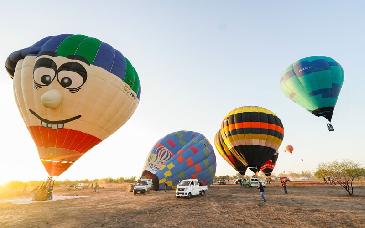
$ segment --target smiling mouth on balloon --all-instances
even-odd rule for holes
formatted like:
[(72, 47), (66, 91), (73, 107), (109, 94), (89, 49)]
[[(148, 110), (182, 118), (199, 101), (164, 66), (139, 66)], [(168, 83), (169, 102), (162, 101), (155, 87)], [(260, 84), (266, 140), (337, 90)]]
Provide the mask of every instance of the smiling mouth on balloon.
[(41, 125), (44, 127), (55, 129), (62, 129), (66, 123), (73, 121), (80, 118), (81, 116), (82, 115), (78, 115), (68, 119), (62, 120), (53, 121), (45, 119), (41, 117), (35, 112), (33, 110), (29, 109), (30, 113), (32, 114), (41, 121)]

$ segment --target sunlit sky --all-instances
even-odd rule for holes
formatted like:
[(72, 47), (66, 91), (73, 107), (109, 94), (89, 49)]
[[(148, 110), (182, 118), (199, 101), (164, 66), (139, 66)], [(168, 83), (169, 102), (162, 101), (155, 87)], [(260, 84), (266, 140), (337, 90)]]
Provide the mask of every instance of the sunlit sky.
[[(275, 173), (306, 170), (315, 170), (319, 163), (334, 160), (350, 159), (365, 164), (365, 153), (363, 145), (365, 124), (363, 116), (365, 112), (364, 92), (365, 78), (364, 72), (365, 34), (365, 1), (307, 1), (303, 2), (285, 1), (124, 1), (51, 1), (7, 1), (1, 4), (0, 23), (1, 35), (0, 50), (0, 62), (4, 64), (7, 57), (11, 52), (31, 45), (45, 36), (66, 33), (83, 34), (98, 38), (119, 50), (132, 62), (140, 76), (142, 91), (140, 103), (135, 113), (127, 123), (115, 133), (87, 153), (57, 179), (74, 179), (129, 176), (139, 176), (148, 152), (158, 139), (171, 132), (179, 130), (193, 130), (203, 134), (214, 144), (214, 135), (226, 113), (237, 106), (254, 105), (268, 108), (280, 117), (286, 129)], [(333, 116), (334, 132), (328, 132), (325, 120), (314, 116), (285, 97), (279, 88), (279, 81), (282, 73), (289, 64), (303, 57), (312, 55), (331, 56), (341, 64), (345, 71), (345, 81)], [(44, 180), (47, 174), (41, 163), (35, 146), (18, 111), (13, 93), (12, 82), (3, 66), (0, 79), (0, 106), (2, 123), (0, 129), (0, 183), (12, 180)], [(237, 173), (217, 153), (217, 175), (231, 175)], [(295, 145), (294, 155), (282, 152), (286, 144)]]

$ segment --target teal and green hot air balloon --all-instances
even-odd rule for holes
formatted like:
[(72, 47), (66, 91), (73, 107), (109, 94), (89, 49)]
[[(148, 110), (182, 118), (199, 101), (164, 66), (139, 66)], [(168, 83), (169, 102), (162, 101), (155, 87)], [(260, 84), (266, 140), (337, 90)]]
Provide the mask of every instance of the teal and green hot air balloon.
[[(280, 82), (282, 90), (286, 96), (315, 115), (324, 117), (331, 123), (333, 113), (344, 79), (344, 71), (340, 64), (330, 57), (320, 56), (311, 56), (299, 60), (289, 66), (282, 77)], [(329, 131), (333, 131), (332, 123), (327, 124)]]

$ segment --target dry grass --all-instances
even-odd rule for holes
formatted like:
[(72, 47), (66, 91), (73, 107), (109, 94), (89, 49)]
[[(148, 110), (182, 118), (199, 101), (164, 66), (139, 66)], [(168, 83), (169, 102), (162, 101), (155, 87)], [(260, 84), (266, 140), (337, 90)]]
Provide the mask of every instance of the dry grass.
[(55, 194), (72, 195), (86, 195), (90, 197), (60, 201), (36, 203), (25, 205), (16, 205), (8, 203), (0, 203), (0, 227), (134, 227), (164, 227), (168, 226), (191, 227), (240, 227), (244, 226), (277, 227), (365, 227), (365, 187), (356, 188), (356, 197), (348, 197), (340, 187), (326, 186), (292, 186), (288, 184), (289, 195), (284, 195), (280, 186), (270, 186), (266, 187), (268, 202), (262, 206), (258, 206), (258, 190), (253, 188), (245, 188), (233, 185), (221, 186), (212, 186), (206, 196), (189, 199), (176, 199), (173, 191), (163, 192), (151, 192), (145, 195), (139, 195), (135, 196), (125, 190), (125, 186), (105, 186), (97, 194), (90, 190), (70, 191), (60, 188), (56, 189)]

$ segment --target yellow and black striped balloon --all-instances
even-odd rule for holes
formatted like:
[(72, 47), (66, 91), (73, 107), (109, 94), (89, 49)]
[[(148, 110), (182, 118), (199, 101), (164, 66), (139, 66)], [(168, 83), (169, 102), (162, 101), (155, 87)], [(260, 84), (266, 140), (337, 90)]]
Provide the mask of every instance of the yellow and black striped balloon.
[(247, 169), (247, 162), (243, 160), (243, 161), (238, 160), (234, 154), (234, 151), (233, 153), (229, 150), (227, 146), (224, 142), (220, 134), (220, 132), (217, 132), (215, 136), (214, 143), (215, 141), (215, 146), (217, 149), (220, 155), (237, 171), (241, 174), (244, 175)]
[[(218, 133), (230, 152), (234, 155), (235, 159), (248, 166), (252, 170), (259, 170), (262, 165), (273, 157), (277, 150), (279, 148), (284, 136), (284, 129), (280, 119), (275, 114), (269, 110), (258, 106), (245, 106), (243, 107), (235, 108), (226, 115), (221, 125), (221, 128)], [(220, 150), (216, 143), (218, 151)], [(220, 139), (217, 135), (216, 138)]]

